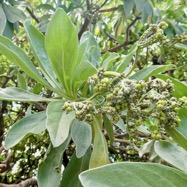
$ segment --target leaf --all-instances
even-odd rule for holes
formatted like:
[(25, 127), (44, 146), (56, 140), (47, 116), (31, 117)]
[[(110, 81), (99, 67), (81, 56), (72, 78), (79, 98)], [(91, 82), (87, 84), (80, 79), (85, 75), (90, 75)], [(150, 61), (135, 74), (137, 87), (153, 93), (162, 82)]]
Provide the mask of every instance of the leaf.
[(9, 87), (5, 88), (0, 88), (0, 100), (14, 101), (29, 102), (37, 102), (42, 101), (40, 102), (54, 101), (54, 99), (46, 98), (42, 97), (38, 95), (36, 95), (27, 91), (23, 90), (19, 88), (13, 87)]
[(47, 29), (46, 34), (45, 42), (46, 50), (50, 58), (52, 64), (52, 68), (56, 75), (60, 83), (61, 83), (68, 93), (71, 93), (71, 80), (75, 71), (77, 67), (78, 45), (78, 39), (77, 32), (73, 24), (69, 18), (64, 11), (64, 10), (59, 8), (55, 13), (50, 21)]
[(121, 73), (125, 72), (124, 71), (131, 61), (134, 54), (136, 53), (137, 49), (137, 45), (133, 45), (129, 51), (129, 52), (125, 57), (124, 59), (118, 67), (117, 72)]
[(57, 147), (63, 143), (67, 138), (69, 134), (69, 132), (70, 126), (75, 117), (75, 114), (72, 112), (66, 114), (66, 112), (62, 110), (62, 107), (64, 103), (63, 99), (62, 101), (55, 101), (50, 103), (47, 107), (47, 112), (46, 110), (47, 118), (47, 129), (49, 133), (51, 141), (54, 147)]
[(25, 78), (18, 70), (17, 75), (17, 79), (18, 85), (21, 89), (26, 90), (27, 88), (27, 86)]
[[(100, 116), (94, 116), (93, 126), (94, 130), (94, 135), (93, 150), (90, 161), (89, 168), (94, 168), (103, 165), (105, 165), (109, 163), (108, 154), (108, 149), (107, 144), (105, 138), (103, 134), (100, 126), (102, 122), (102, 120)], [(99, 155), (99, 160), (98, 158)]]
[(38, 112), (40, 113), (32, 114), (20, 120), (13, 125), (8, 132), (5, 138), (5, 142), (4, 146), (7, 150), (12, 147), (16, 145), (18, 143), (27, 135), (31, 133), (35, 134), (39, 134), (40, 133), (46, 129), (46, 113), (44, 112)]
[(186, 51), (187, 51), (187, 46), (185, 44), (179, 43), (174, 44), (175, 47), (182, 49)]
[(126, 18), (128, 18), (130, 14), (130, 13), (132, 10), (135, 4), (134, 5), (134, 0), (123, 0), (125, 13)]
[(144, 6), (146, 2), (146, 0), (134, 0), (135, 6), (136, 4), (136, 8), (140, 13), (142, 11)]
[(52, 70), (51, 64), (49, 58), (45, 49), (45, 39), (43, 34), (39, 31), (31, 24), (30, 20), (26, 20), (24, 24), (24, 26), (27, 36), (29, 40), (35, 57), (38, 61), (43, 74), (44, 74), (45, 77), (51, 85), (53, 87), (58, 91), (60, 92), (61, 91), (61, 87), (57, 81), (56, 82), (55, 76)]
[(186, 150), (187, 150), (187, 138), (182, 134), (175, 128), (168, 128), (166, 125), (165, 128), (166, 131), (178, 145), (182, 147)]
[(154, 145), (154, 149), (157, 154), (163, 159), (170, 164), (183, 171), (186, 173), (187, 173), (187, 151), (186, 151), (180, 147), (176, 145), (166, 141), (156, 141)]
[(100, 58), (101, 55), (100, 48), (96, 40), (92, 34), (91, 32), (84, 32), (84, 33), (81, 38), (80, 42), (79, 51), (78, 62), (86, 60), (87, 61), (88, 61), (95, 67), (99, 66)]
[(60, 187), (82, 187), (82, 186), (79, 180), (78, 175), (83, 171), (87, 170), (89, 167), (89, 162), (91, 153), (91, 149), (89, 148), (86, 153), (82, 158), (77, 158), (75, 152), (71, 158), (70, 162), (69, 162), (67, 167), (64, 172), (63, 175)]
[(154, 144), (154, 140), (151, 140), (141, 146), (138, 152), (140, 157), (141, 157), (145, 154), (150, 152), (151, 149)]
[(112, 145), (114, 141), (114, 133), (113, 126), (107, 115), (105, 115), (104, 117), (103, 115), (104, 125), (106, 130), (109, 137), (110, 143)]
[(160, 74), (155, 76), (165, 81), (168, 79), (171, 80), (174, 85), (174, 90), (172, 94), (174, 96), (178, 98), (185, 96), (187, 96), (187, 87), (186, 85), (182, 83), (178, 80), (166, 75)]
[(72, 125), (71, 130), (71, 135), (74, 142), (76, 146), (76, 154), (77, 158), (81, 158), (84, 155), (91, 144), (92, 136), (92, 131), (91, 126), (87, 123), (83, 121), (78, 121), (80, 120), (75, 119)]
[(182, 108), (181, 110), (180, 108), (179, 114), (180, 120), (181, 118), (181, 123), (179, 127), (175, 128), (186, 137), (187, 137), (187, 108)]
[(38, 71), (31, 61), (30, 61), (28, 57), (23, 50), (13, 44), (9, 39), (2, 36), (0, 36), (0, 52), (4, 54), (8, 59), (23, 70), (27, 74), (32, 78), (35, 79), (35, 80), (48, 88), (52, 89), (51, 88), (48, 84), (43, 78), (42, 76)]
[(146, 2), (144, 5), (142, 13), (142, 19), (141, 19), (144, 24), (147, 20), (149, 16), (152, 16), (153, 12), (152, 6), (151, 6), (149, 2)]
[(6, 16), (2, 7), (2, 4), (0, 4), (0, 35), (3, 34), (4, 28), (5, 30), (6, 22)]
[(152, 76), (154, 76), (161, 72), (163, 72), (172, 68), (176, 66), (171, 64), (169, 65), (155, 65), (147, 67), (146, 67), (143, 69), (137, 72), (130, 77), (130, 79), (141, 80), (143, 80), (144, 78), (144, 80)]
[(54, 186), (55, 187), (59, 187), (60, 184), (61, 174), (62, 156), (68, 145), (70, 140), (70, 138), (67, 138), (65, 142), (58, 147), (54, 148), (50, 144), (48, 151), (47, 151), (45, 159), (40, 163), (37, 175), (38, 182), (38, 186), (41, 187), (50, 187)]
[(7, 21), (6, 24), (6, 26), (5, 27), (2, 35), (10, 39), (13, 37), (14, 31), (14, 24), (11, 23)]
[(187, 182), (187, 175), (182, 172), (172, 168), (163, 165), (152, 163), (140, 163), (124, 162), (122, 163), (116, 163), (89, 170), (86, 171), (80, 174), (79, 177), (81, 182), (84, 187), (125, 187), (158, 187), (161, 183), (161, 186), (173, 187), (186, 186)]
[(3, 2), (3, 7), (8, 21), (12, 23), (14, 23), (18, 21), (25, 20), (26, 18), (26, 16), (23, 11), (19, 9), (14, 6), (8, 5), (4, 3)]

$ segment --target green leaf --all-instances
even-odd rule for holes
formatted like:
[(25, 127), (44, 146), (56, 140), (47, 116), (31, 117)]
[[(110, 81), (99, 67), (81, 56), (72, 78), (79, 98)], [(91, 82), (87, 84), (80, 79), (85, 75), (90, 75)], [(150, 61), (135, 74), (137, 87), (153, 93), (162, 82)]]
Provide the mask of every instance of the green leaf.
[(141, 19), (143, 23), (145, 23), (150, 15), (151, 17), (153, 13), (153, 10), (149, 2), (146, 2), (144, 5), (142, 15), (142, 19)]
[(18, 70), (17, 75), (18, 86), (22, 89), (25, 90), (27, 89), (27, 86), (25, 78)]
[(69, 18), (64, 11), (64, 10), (59, 8), (55, 13), (50, 22), (49, 23), (46, 33), (45, 43), (46, 49), (51, 61), (53, 70), (55, 73), (59, 81), (63, 86), (66, 90), (67, 92), (71, 94), (71, 80), (73, 76), (74, 72), (77, 67), (78, 45), (78, 39), (77, 32), (73, 24)]
[(116, 163), (89, 170), (82, 173), (79, 176), (81, 182), (84, 187), (125, 187), (157, 187), (161, 185), (162, 186), (173, 187), (186, 186), (187, 182), (187, 175), (182, 172), (172, 168), (163, 165), (151, 163), (138, 163), (127, 162), (123, 163)]
[(134, 5), (134, 0), (123, 0), (124, 5), (124, 9), (126, 17), (127, 19), (129, 17), (130, 13), (132, 10), (135, 4)]
[(186, 137), (187, 137), (187, 108), (182, 108), (181, 110), (180, 108), (179, 114), (180, 120), (181, 118), (181, 123), (179, 127), (175, 128)]
[(6, 22), (6, 16), (2, 7), (2, 4), (0, 4), (0, 35), (3, 34), (4, 28), (5, 30)]
[(0, 36), (0, 52), (4, 54), (8, 59), (16, 65), (20, 67), (25, 73), (29, 75), (29, 76), (37, 81), (48, 88), (52, 89), (51, 88), (41, 75), (33, 64), (29, 59), (28, 57), (23, 50), (13, 44), (9, 39), (2, 36)]
[(31, 134), (29, 133), (38, 134), (40, 133), (46, 129), (46, 113), (44, 112), (38, 112), (40, 113), (32, 114), (22, 119), (14, 124), (10, 129), (7, 134), (5, 138), (5, 143), (4, 145), (5, 149), (8, 149), (14, 146), (22, 140), (25, 136)]
[[(90, 161), (89, 168), (93, 168), (108, 164), (109, 162), (108, 153), (108, 149), (106, 141), (101, 128), (102, 120), (100, 116), (94, 116), (93, 126), (94, 130), (94, 135), (93, 150)], [(99, 155), (99, 159), (98, 157)]]
[(59, 92), (61, 92), (61, 87), (57, 81), (56, 82), (55, 76), (52, 70), (51, 64), (49, 58), (45, 49), (45, 38), (43, 34), (39, 31), (31, 24), (30, 20), (26, 20), (24, 24), (24, 26), (27, 36), (29, 40), (35, 57), (38, 61), (40, 67), (45, 77), (52, 87), (56, 89)]
[(10, 39), (13, 37), (14, 31), (14, 24), (11, 23), (7, 21), (6, 24), (6, 26), (5, 27), (2, 35)]
[(111, 120), (110, 121), (107, 115), (105, 115), (104, 117), (103, 115), (104, 125), (106, 130), (110, 141), (111, 146), (112, 145), (114, 141), (114, 133), (113, 126)]
[(137, 45), (133, 45), (135, 46), (132, 46), (130, 50), (129, 51), (129, 52), (125, 57), (124, 59), (120, 64), (117, 69), (117, 72), (122, 73), (124, 72), (126, 68), (129, 64), (131, 61), (134, 54), (136, 53), (137, 49)]
[(140, 147), (139, 151), (138, 152), (140, 157), (142, 157), (144, 154), (149, 153), (154, 144), (154, 140), (151, 140), (149, 141)]
[(54, 101), (54, 99), (46, 98), (42, 97), (38, 95), (33, 94), (27, 91), (23, 90), (19, 88), (13, 87), (8, 87), (6, 88), (0, 88), (0, 100), (14, 101), (29, 102), (39, 102), (39, 101), (43, 102), (48, 101), (48, 102), (50, 101)]
[(140, 13), (142, 11), (147, 0), (133, 0), (136, 6), (136, 8)]
[(77, 158), (75, 154), (74, 152), (74, 154), (71, 158), (70, 162), (69, 162), (67, 167), (64, 172), (63, 175), (60, 187), (82, 187), (82, 186), (79, 180), (78, 175), (82, 172), (88, 169), (89, 167), (89, 162), (91, 153), (91, 149), (89, 148), (86, 153), (82, 158)]
[(174, 85), (174, 93), (173, 91), (172, 95), (178, 98), (185, 96), (187, 96), (187, 87), (186, 85), (182, 83), (178, 80), (166, 75), (160, 74), (155, 76), (165, 81), (168, 79), (171, 80)]
[(26, 18), (26, 16), (23, 11), (13, 6), (5, 4), (6, 3), (3, 3), (3, 7), (8, 21), (12, 23), (14, 23), (18, 21), (25, 20)]
[(176, 145), (166, 141), (156, 141), (154, 145), (154, 149), (157, 154), (164, 160), (170, 164), (183, 171), (186, 173), (187, 173), (187, 151), (186, 151), (180, 147)]
[(67, 114), (66, 113), (66, 112), (62, 110), (62, 107), (64, 103), (63, 99), (62, 101), (55, 101), (50, 103), (47, 107), (47, 113), (46, 111), (47, 117), (47, 129), (49, 133), (51, 141), (54, 147), (57, 147), (63, 143), (67, 138), (69, 134), (70, 126), (75, 117), (74, 111)]
[(76, 154), (77, 158), (79, 158), (83, 156), (85, 154), (91, 143), (92, 137), (92, 131), (91, 126), (87, 123), (83, 121), (78, 121), (80, 120), (75, 119), (72, 125), (71, 130), (71, 135), (74, 142), (76, 146)]
[(47, 151), (45, 159), (40, 163), (37, 176), (38, 182), (38, 186), (41, 187), (50, 187), (54, 186), (55, 187), (59, 187), (61, 178), (61, 170), (62, 160), (62, 156), (68, 145), (70, 141), (70, 138), (67, 138), (65, 142), (61, 145), (59, 147), (53, 148), (52, 145), (50, 145), (48, 151)]
[(161, 72), (163, 72), (172, 68), (176, 66), (171, 64), (169, 65), (155, 65), (147, 67), (137, 72), (130, 77), (130, 79), (141, 80), (146, 79), (152, 76), (154, 76)]
[(95, 67), (99, 66), (100, 58), (101, 55), (100, 48), (96, 40), (92, 34), (91, 32), (85, 32), (82, 36), (80, 42), (79, 50), (78, 61), (81, 62), (79, 61), (84, 61), (84, 60), (88, 61)]
[(187, 138), (182, 134), (175, 128), (168, 128), (166, 125), (165, 127), (166, 131), (178, 145), (182, 147), (186, 150), (187, 150)]
[(176, 43), (175, 45), (174, 43), (174, 46), (180, 49), (182, 49), (186, 51), (187, 51), (187, 46), (184, 44), (180, 43)]

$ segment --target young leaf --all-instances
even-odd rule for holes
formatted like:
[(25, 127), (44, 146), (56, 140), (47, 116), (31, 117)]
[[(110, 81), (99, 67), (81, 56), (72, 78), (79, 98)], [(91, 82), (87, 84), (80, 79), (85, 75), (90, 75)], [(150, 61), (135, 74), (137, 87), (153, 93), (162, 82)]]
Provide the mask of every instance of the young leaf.
[(23, 50), (13, 44), (9, 39), (2, 36), (0, 36), (0, 52), (4, 54), (8, 59), (16, 65), (18, 66), (27, 74), (32, 78), (35, 79), (35, 80), (48, 88), (53, 90), (44, 79), (40, 73), (38, 71), (31, 61), (30, 61), (28, 57)]
[(162, 165), (153, 163), (139, 163), (129, 162), (126, 162), (122, 163), (115, 163), (104, 166), (86, 171), (80, 174), (79, 177), (81, 182), (84, 187), (125, 187), (157, 187), (161, 184), (162, 186), (173, 187), (186, 186), (187, 182), (187, 175), (180, 171), (167, 166)]
[(185, 96), (187, 96), (187, 87), (186, 85), (182, 83), (178, 80), (166, 75), (160, 74), (158, 75), (156, 75), (156, 77), (161, 79), (165, 81), (168, 79), (171, 80), (174, 85), (174, 93), (173, 91), (172, 95), (178, 98)]
[[(101, 125), (101, 120), (100, 116), (94, 116), (93, 126), (94, 130), (94, 135), (95, 133), (93, 145), (93, 150), (90, 161), (89, 168), (93, 168), (108, 164), (109, 163), (108, 152), (107, 144), (104, 136), (102, 132)], [(98, 157), (99, 155), (99, 159)]]
[(186, 150), (187, 150), (187, 138), (182, 134), (175, 128), (168, 128), (166, 125), (165, 129), (166, 131), (178, 145), (182, 147)]
[(13, 87), (9, 87), (5, 88), (0, 88), (0, 100), (16, 101), (27, 102), (40, 102), (38, 101), (45, 102), (54, 101), (54, 99), (46, 98), (42, 97), (38, 95), (36, 95), (27, 91), (23, 90), (19, 88)]
[(140, 157), (141, 157), (145, 154), (150, 152), (151, 149), (154, 144), (154, 140), (151, 140), (149, 141), (142, 146), (140, 148), (138, 152)]
[(68, 165), (63, 174), (62, 180), (60, 186), (61, 187), (82, 187), (82, 186), (79, 180), (78, 175), (82, 172), (88, 169), (89, 167), (89, 162), (91, 153), (91, 149), (89, 148), (86, 153), (82, 158), (77, 158), (75, 154), (72, 156), (70, 162), (69, 161)]
[(91, 143), (92, 137), (92, 131), (91, 126), (87, 123), (83, 121), (78, 121), (80, 120), (75, 119), (72, 125), (71, 130), (71, 134), (72, 138), (76, 145), (76, 154), (77, 158), (80, 158), (85, 154)]
[(61, 174), (62, 156), (69, 143), (70, 139), (70, 138), (71, 137), (67, 138), (65, 142), (62, 143), (59, 147), (53, 148), (52, 145), (50, 145), (48, 151), (47, 151), (45, 159), (40, 163), (37, 176), (38, 182), (38, 186), (43, 187), (50, 187), (54, 186), (55, 187), (59, 187), (60, 184)]
[(56, 89), (56, 90), (60, 92), (62, 89), (58, 82), (56, 81), (55, 76), (52, 70), (51, 64), (49, 58), (45, 49), (45, 41), (44, 43), (45, 38), (43, 34), (39, 31), (31, 24), (30, 20), (26, 20), (24, 24), (24, 26), (27, 36), (29, 40), (35, 57), (38, 61), (40, 67), (45, 77), (52, 87)]
[(47, 129), (49, 133), (51, 141), (54, 147), (57, 147), (63, 143), (67, 138), (69, 134), (70, 126), (75, 117), (75, 114), (72, 112), (66, 114), (66, 112), (62, 110), (62, 107), (64, 103), (64, 101), (55, 101), (53, 102), (52, 102), (48, 105), (46, 113), (47, 115)]
[(176, 145), (166, 141), (156, 141), (154, 145), (154, 149), (157, 154), (163, 159), (170, 164), (183, 171), (186, 173), (187, 173), (187, 151), (186, 151), (180, 147)]
[(143, 69), (137, 72), (130, 77), (130, 79), (140, 80), (147, 79), (152, 76), (154, 76), (161, 72), (163, 72), (172, 68), (176, 66), (172, 64), (169, 65), (157, 65), (146, 67)]
[(77, 32), (73, 24), (69, 18), (64, 11), (64, 10), (59, 8), (55, 13), (50, 22), (49, 23), (46, 34), (45, 43), (46, 49), (51, 61), (53, 70), (55, 73), (59, 81), (63, 86), (66, 90), (67, 92), (71, 94), (71, 80), (73, 76), (74, 72), (77, 67), (78, 45), (78, 39)]
[(5, 138), (5, 143), (4, 145), (5, 149), (8, 149), (14, 146), (21, 141), (24, 137), (30, 133), (37, 134), (38, 134), (45, 130), (46, 128), (46, 113), (44, 112), (38, 112), (40, 113), (32, 114), (22, 119), (14, 124), (8, 132)]

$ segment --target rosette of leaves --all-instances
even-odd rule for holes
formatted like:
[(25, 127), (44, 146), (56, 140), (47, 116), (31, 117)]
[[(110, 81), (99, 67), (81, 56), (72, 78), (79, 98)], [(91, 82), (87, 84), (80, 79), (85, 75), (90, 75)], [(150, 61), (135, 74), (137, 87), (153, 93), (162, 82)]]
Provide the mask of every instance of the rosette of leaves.
[[(123, 62), (120, 61), (117, 65), (112, 63), (118, 56), (111, 53), (107, 54), (101, 63), (100, 49), (93, 35), (89, 32), (84, 33), (79, 43), (75, 27), (63, 9), (58, 9), (55, 13), (50, 22), (45, 36), (27, 20), (24, 24), (24, 27), (34, 55), (37, 62), (35, 66), (31, 61), (23, 50), (16, 46), (7, 38), (0, 36), (0, 52), (4, 54), (27, 74), (37, 82), (47, 89), (53, 92), (53, 98), (46, 98), (32, 93), (27, 90), (12, 87), (0, 89), (0, 99), (3, 100), (25, 102), (29, 103), (36, 102), (47, 102), (47, 106), (46, 111), (31, 114), (15, 123), (6, 135), (4, 147), (8, 149), (20, 142), (23, 138), (31, 133), (36, 134), (40, 133), (47, 129), (50, 137), (51, 144), (48, 149), (45, 156), (39, 166), (38, 171), (38, 183), (40, 187), (63, 186), (91, 186), (84, 182), (90, 179), (82, 175), (80, 177), (82, 184), (81, 184), (78, 176), (82, 171), (87, 170), (91, 172), (97, 167), (102, 166), (107, 168), (109, 163), (108, 144), (102, 131), (104, 122), (110, 138), (113, 138), (113, 128), (111, 121), (117, 126), (126, 132), (123, 116), (128, 117), (125, 113), (126, 108), (129, 108), (132, 102), (136, 102), (133, 98), (128, 101), (125, 88), (129, 85), (131, 90), (135, 89), (139, 98), (140, 87), (144, 88), (142, 80), (147, 80), (149, 77), (154, 76), (173, 67), (173, 65), (149, 66), (135, 73), (135, 65), (131, 66), (130, 62), (135, 54), (137, 59), (138, 51), (138, 45), (134, 46), (125, 58)], [(61, 174), (62, 157), (64, 152), (69, 144), (72, 139), (76, 146), (76, 150), (63, 174)], [(170, 171), (179, 180), (181, 175), (176, 176), (180, 171), (163, 166), (160, 170), (160, 172)], [(142, 168), (146, 168), (149, 172), (155, 170), (155, 166), (159, 171), (160, 166), (142, 165)], [(130, 164), (127, 171), (134, 171), (134, 164)], [(172, 164), (177, 168), (182, 169), (178, 165)], [(166, 175), (167, 181), (171, 179)], [(181, 102), (186, 102), (184, 97)], [(183, 137), (183, 143), (187, 140)], [(172, 132), (170, 128), (167, 132)], [(153, 175), (151, 179), (156, 179)], [(133, 84), (127, 84), (128, 81)], [(97, 186), (102, 185), (100, 182)], [(146, 182), (146, 178), (142, 179)], [(123, 91), (121, 96), (120, 91)], [(161, 157), (163, 155), (158, 153)], [(102, 176), (106, 174), (105, 171)]]

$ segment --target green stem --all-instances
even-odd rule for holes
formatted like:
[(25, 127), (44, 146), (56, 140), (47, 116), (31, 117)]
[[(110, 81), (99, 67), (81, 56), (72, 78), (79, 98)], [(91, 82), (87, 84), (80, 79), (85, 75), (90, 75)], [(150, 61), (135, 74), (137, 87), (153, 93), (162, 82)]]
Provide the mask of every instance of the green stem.
[(122, 75), (120, 73), (111, 71), (105, 71), (103, 75), (107, 76), (111, 76), (116, 77)]

